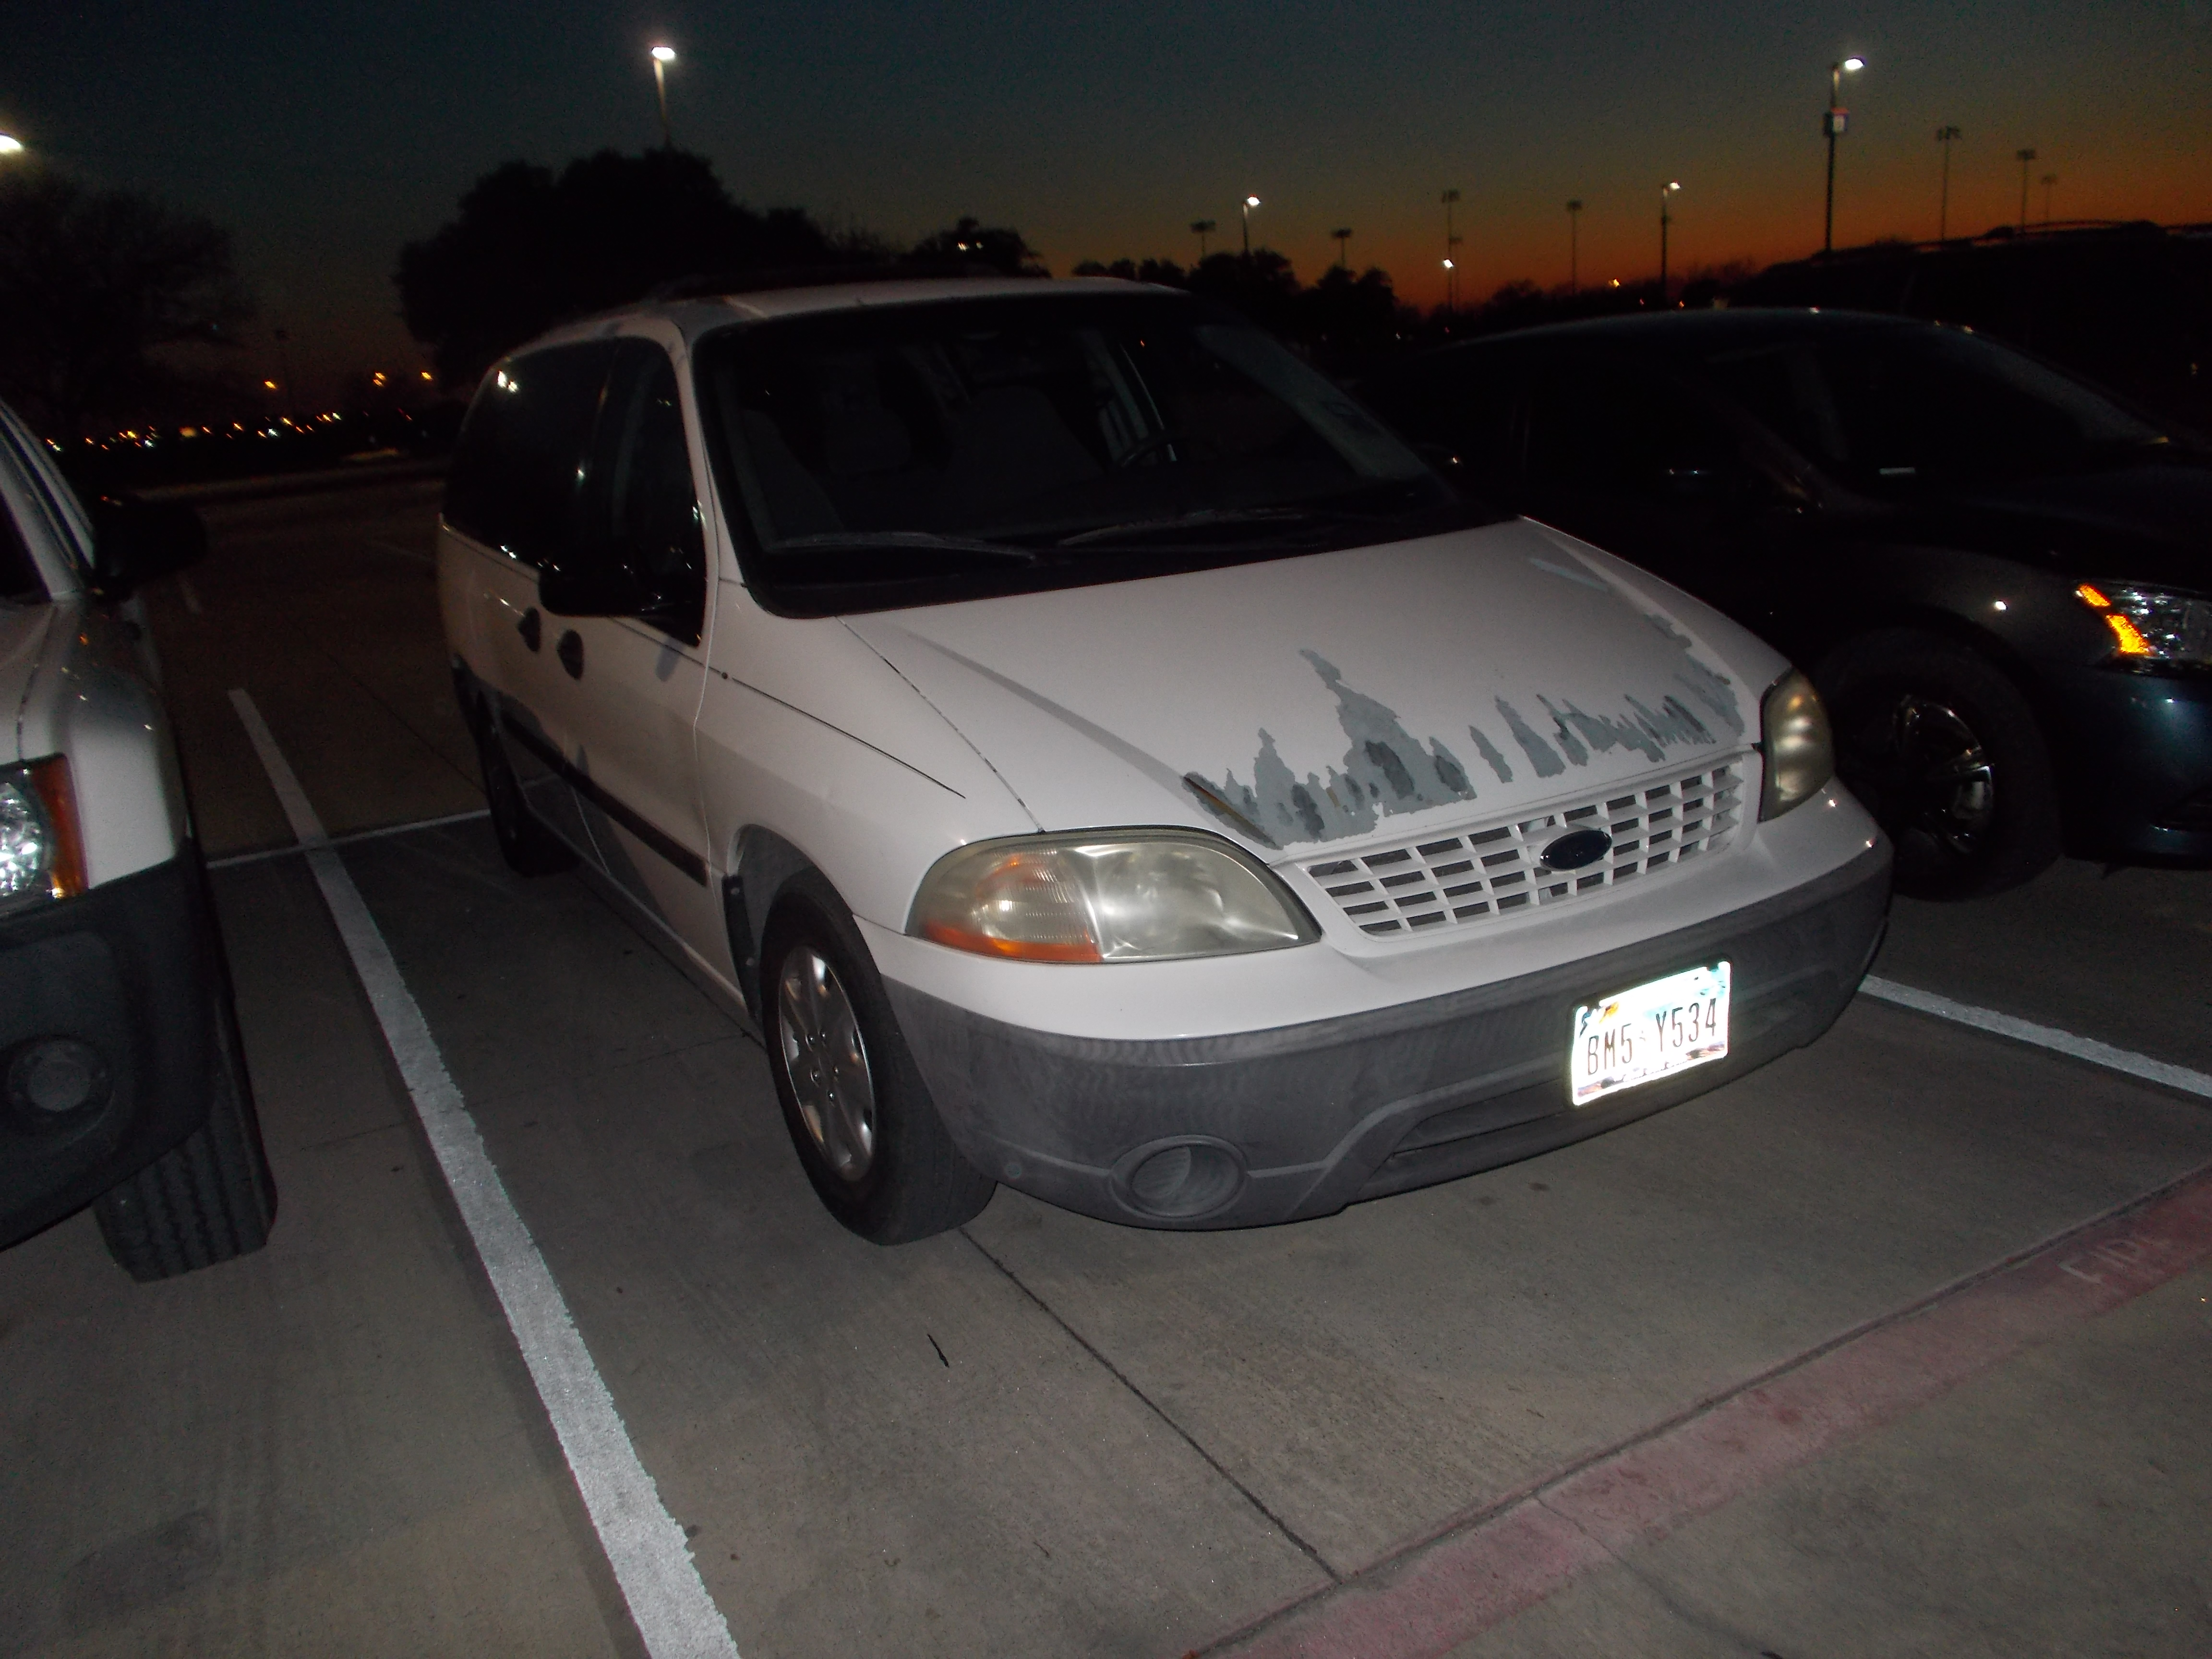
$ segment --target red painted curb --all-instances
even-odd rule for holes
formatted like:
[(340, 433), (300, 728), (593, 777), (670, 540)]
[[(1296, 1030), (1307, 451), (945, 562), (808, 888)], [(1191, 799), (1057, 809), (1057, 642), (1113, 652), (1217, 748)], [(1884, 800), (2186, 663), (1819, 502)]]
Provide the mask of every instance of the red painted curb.
[(2212, 1258), (2212, 1172), (2199, 1170), (2152, 1200), (2099, 1220), (1796, 1358), (1674, 1420), (1494, 1504), (1433, 1539), (1410, 1546), (1349, 1580), (1222, 1638), (1204, 1651), (1243, 1659), (1373, 1659), (1439, 1655), (1545, 1598), (1616, 1552), (1653, 1540), (1858, 1435), (1911, 1412), (2030, 1346), (2120, 1305)]

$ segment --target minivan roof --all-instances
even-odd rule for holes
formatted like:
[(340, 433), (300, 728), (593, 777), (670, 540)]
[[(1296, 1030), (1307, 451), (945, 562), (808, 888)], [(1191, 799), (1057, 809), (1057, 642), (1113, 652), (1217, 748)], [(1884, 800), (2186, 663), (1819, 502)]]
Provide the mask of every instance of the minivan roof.
[(1794, 307), (1724, 308), (1641, 313), (1547, 325), (1503, 332), (1445, 346), (1421, 361), (1431, 362), (1454, 353), (1509, 348), (1589, 344), (1614, 349), (1628, 347), (1655, 351), (1698, 351), (1821, 334), (1830, 335), (1874, 329), (1924, 329), (1936, 325), (1913, 319), (1868, 313)]

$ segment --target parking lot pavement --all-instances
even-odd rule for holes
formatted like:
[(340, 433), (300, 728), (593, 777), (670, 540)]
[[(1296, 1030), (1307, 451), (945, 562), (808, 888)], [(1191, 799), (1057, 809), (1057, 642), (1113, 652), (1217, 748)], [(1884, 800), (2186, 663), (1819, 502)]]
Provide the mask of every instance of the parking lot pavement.
[[(477, 821), (353, 842), (342, 855), (740, 1652), (1164, 1656), (1266, 1643), (1275, 1610), (1386, 1604), (1402, 1564), (1582, 1465), (1686, 1421), (1712, 1425), (1763, 1376), (1811, 1377), (1853, 1331), (1902, 1329), (1968, 1280), (2008, 1309), (2000, 1263), (2212, 1163), (2212, 1114), (2201, 1101), (1867, 999), (1816, 1046), (1659, 1116), (1530, 1162), (1282, 1229), (1192, 1236), (1115, 1229), (1002, 1191), (962, 1232), (889, 1252), (853, 1240), (820, 1212), (788, 1146), (758, 1047), (580, 877), (514, 878)], [(283, 1206), (267, 1252), (170, 1285), (136, 1287), (106, 1263), (87, 1216), (0, 1257), (1, 1652), (637, 1652), (641, 1648), (598, 1538), (314, 884), (295, 857), (221, 870), (216, 888)], [(2210, 1289), (2202, 1268), (1967, 1360), (1944, 1389), (1755, 1469), (1720, 1444), (1731, 1485), (1645, 1543), (1610, 1545), (1498, 1619), (1445, 1620), (1449, 1639), (1333, 1651), (1779, 1655), (2128, 1652), (2201, 1657), (2212, 1645)], [(364, 493), (225, 521), (191, 608), (165, 594), (155, 615), (209, 833), (266, 848), (289, 832), (223, 693), (243, 684), (333, 831), (471, 808), (426, 581), (371, 539), (426, 545), (424, 504)], [(1899, 907), (1881, 973), (2191, 1065), (2212, 878), (2067, 866), (1994, 907)], [(265, 613), (262, 576), (291, 582), (319, 627)]]

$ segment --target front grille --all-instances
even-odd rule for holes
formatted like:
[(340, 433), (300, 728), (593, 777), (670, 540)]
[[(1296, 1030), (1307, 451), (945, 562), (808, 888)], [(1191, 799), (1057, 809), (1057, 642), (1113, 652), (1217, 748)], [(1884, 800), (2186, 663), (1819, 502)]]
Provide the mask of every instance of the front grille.
[[(1303, 866), (1346, 916), (1370, 935), (1407, 936), (1478, 925), (1529, 907), (1568, 902), (1653, 875), (1726, 847), (1740, 823), (1746, 756), (1739, 753), (1705, 770), (1660, 776), (1605, 797), (1565, 805), (1540, 814), (1376, 849), (1357, 856), (1320, 860)], [(1555, 872), (1540, 864), (1543, 848), (1565, 833), (1597, 829), (1613, 840), (1609, 853), (1582, 868)]]

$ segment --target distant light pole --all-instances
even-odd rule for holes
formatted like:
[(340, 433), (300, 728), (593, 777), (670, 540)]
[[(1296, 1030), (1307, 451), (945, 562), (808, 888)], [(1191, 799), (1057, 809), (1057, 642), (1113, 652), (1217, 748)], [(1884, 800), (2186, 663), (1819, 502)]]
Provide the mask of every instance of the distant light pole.
[(1352, 228), (1341, 228), (1332, 231), (1331, 234), (1339, 245), (1338, 267), (1348, 271), (1348, 244), (1353, 234)]
[(1660, 243), (1659, 289), (1661, 303), (1664, 304), (1667, 297), (1668, 280), (1668, 228), (1671, 222), (1669, 206), (1671, 196), (1680, 192), (1681, 186), (1678, 181), (1670, 181), (1660, 191)]
[(676, 62), (678, 55), (673, 48), (665, 44), (656, 44), (649, 50), (653, 69), (659, 118), (665, 150), (673, 148), (665, 87), (665, 73), (667, 66)]
[(1942, 147), (1942, 183), (1939, 201), (1939, 243), (1948, 240), (1948, 167), (1952, 143), (1963, 137), (1960, 129), (1955, 125), (1948, 125), (1936, 129), (1935, 138)]
[(2020, 149), (2016, 153), (2016, 160), (2020, 162), (2021, 170), (2021, 198), (2018, 228), (2023, 233), (2027, 226), (2029, 179), (2029, 167), (2038, 157), (2038, 151), (2031, 147)]
[(1826, 142), (1826, 192), (1824, 226), (1824, 254), (1832, 254), (1837, 139), (1847, 127), (1848, 112), (1840, 105), (1840, 81), (1842, 74), (1859, 72), (1864, 66), (1864, 59), (1851, 56), (1832, 64), (1830, 105), (1823, 119)]
[(2052, 217), (2051, 192), (2059, 178), (2054, 173), (2046, 173), (2041, 176), (2040, 182), (2044, 190), (2044, 206), (2043, 222), (2046, 227), (2051, 224)]
[(1249, 216), (1250, 210), (1261, 205), (1261, 198), (1249, 193), (1242, 204), (1243, 228), (1243, 251), (1244, 258), (1249, 260), (1251, 251), (1249, 234)]
[(1571, 240), (1570, 276), (1569, 287), (1571, 295), (1578, 291), (1578, 216), (1584, 204), (1578, 198), (1565, 203), (1565, 210), (1570, 218)]
[(1199, 238), (1200, 252), (1200, 264), (1206, 257), (1206, 237), (1218, 229), (1218, 222), (1212, 219), (1199, 219), (1190, 222), (1189, 228)]
[(1447, 277), (1447, 313), (1455, 313), (1456, 307), (1456, 276), (1455, 250), (1464, 239), (1453, 232), (1454, 209), (1462, 198), (1458, 189), (1449, 189), (1442, 191), (1441, 201), (1444, 210), (1446, 235), (1445, 240), (1445, 254), (1443, 264)]

